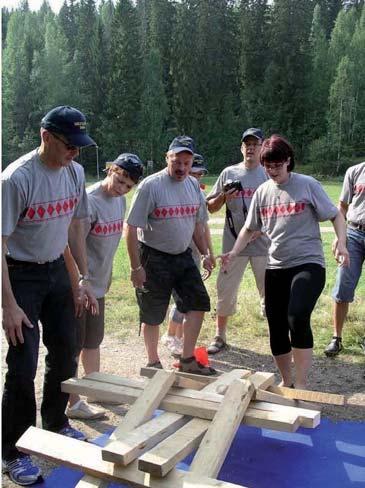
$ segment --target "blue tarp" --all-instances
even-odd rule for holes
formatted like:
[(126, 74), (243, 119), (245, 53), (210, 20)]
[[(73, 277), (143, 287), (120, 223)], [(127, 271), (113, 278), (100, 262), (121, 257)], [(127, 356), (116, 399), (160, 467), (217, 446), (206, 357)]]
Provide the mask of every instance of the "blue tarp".
[[(365, 488), (365, 422), (342, 421), (335, 423), (327, 419), (322, 419), (321, 424), (315, 429), (300, 429), (295, 433), (287, 433), (244, 426), (240, 427), (218, 477), (220, 479), (252, 488)], [(40, 488), (74, 488), (83, 473), (67, 468), (56, 468), (42, 484), (36, 485)], [(104, 445), (109, 435), (105, 434), (94, 441), (97, 445)], [(178, 467), (187, 470), (192, 457), (188, 456)], [(125, 488), (122, 484), (110, 483), (109, 488)]]

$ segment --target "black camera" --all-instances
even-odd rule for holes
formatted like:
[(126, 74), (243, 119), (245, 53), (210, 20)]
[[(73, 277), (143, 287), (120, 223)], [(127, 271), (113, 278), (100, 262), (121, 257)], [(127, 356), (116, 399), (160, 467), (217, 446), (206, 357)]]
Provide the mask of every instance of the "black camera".
[(223, 187), (224, 192), (227, 192), (233, 189), (236, 191), (240, 191), (242, 190), (242, 186), (241, 181), (237, 180), (231, 181), (233, 180), (227, 180)]

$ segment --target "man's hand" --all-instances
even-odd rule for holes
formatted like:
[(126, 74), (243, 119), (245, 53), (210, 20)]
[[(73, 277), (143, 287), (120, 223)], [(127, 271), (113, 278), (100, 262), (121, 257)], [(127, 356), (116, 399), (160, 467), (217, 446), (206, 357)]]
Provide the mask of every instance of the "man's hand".
[(226, 202), (232, 200), (236, 198), (238, 198), (239, 194), (239, 190), (235, 190), (234, 188), (226, 192), (224, 192)]
[(16, 346), (18, 340), (20, 344), (24, 344), (24, 339), (22, 331), (22, 324), (30, 328), (34, 327), (21, 307), (16, 304), (11, 306), (3, 306), (3, 327), (6, 337), (8, 343)]
[(339, 264), (339, 266), (349, 267), (350, 263), (350, 257), (347, 249), (345, 245), (341, 243), (340, 242), (337, 238), (335, 238), (332, 244), (332, 251), (334, 255), (336, 260)]
[(146, 281), (146, 274), (144, 268), (141, 266), (134, 270), (131, 270), (131, 273), (130, 278), (134, 287), (135, 288), (139, 289), (143, 289), (144, 285)]
[(237, 256), (235, 252), (231, 251), (230, 252), (220, 255), (216, 258), (220, 259), (221, 263), (221, 267), (224, 273), (226, 273), (228, 269), (229, 266), (236, 257)]
[[(90, 311), (92, 315), (99, 315), (99, 305), (97, 300), (94, 294), (88, 281), (84, 280), (80, 280), (79, 285), (79, 295), (77, 300), (81, 306), (81, 314), (79, 311), (79, 315), (75, 315), (79, 318), (82, 314), (82, 307)], [(77, 310), (80, 310), (80, 307), (77, 307)]]
[(203, 255), (202, 266), (206, 271), (206, 273), (204, 273), (204, 280), (208, 279), (210, 276), (213, 270), (216, 266), (216, 260), (214, 256), (210, 255), (205, 255), (204, 257)]

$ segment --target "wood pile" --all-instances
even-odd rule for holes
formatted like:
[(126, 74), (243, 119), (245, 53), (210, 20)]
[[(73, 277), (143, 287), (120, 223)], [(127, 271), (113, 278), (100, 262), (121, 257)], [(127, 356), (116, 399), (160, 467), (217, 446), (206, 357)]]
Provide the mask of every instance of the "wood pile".
[[(303, 400), (322, 403), (344, 404), (344, 396), (317, 392), (312, 392), (274, 386), (275, 374), (236, 369), (216, 377), (206, 377), (150, 368), (141, 368), (142, 379), (129, 379), (102, 373), (93, 373), (81, 379), (71, 379), (63, 383), (62, 390), (68, 393), (75, 393), (105, 401), (116, 401), (132, 405), (103, 448), (90, 443), (85, 443), (34, 427), (29, 428), (19, 440), (16, 446), (23, 452), (44, 457), (57, 463), (82, 470), (85, 474), (76, 488), (106, 488), (108, 480), (127, 484), (131, 486), (155, 488), (238, 488), (243, 486), (218, 480), (217, 477), (240, 424), (291, 432), (295, 432), (299, 427), (314, 428), (320, 423), (320, 411)], [(196, 453), (188, 472), (176, 469), (176, 465), (195, 449)], [(152, 417), (158, 407), (164, 411), (161, 415)]]

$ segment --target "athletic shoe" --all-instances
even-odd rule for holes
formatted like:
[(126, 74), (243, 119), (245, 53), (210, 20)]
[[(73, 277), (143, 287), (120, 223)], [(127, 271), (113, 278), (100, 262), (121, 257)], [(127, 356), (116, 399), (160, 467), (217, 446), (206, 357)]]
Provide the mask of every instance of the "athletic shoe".
[(89, 405), (85, 400), (79, 400), (74, 406), (68, 407), (66, 411), (66, 415), (70, 418), (75, 419), (97, 419), (105, 416), (105, 410), (101, 408), (96, 407)]
[(26, 486), (34, 484), (38, 482), (42, 481), (41, 471), (38, 466), (34, 465), (29, 455), (23, 455), (19, 457), (10, 461), (2, 460), (2, 472), (7, 473), (12, 481), (17, 484), (22, 486)]
[(175, 336), (174, 339), (175, 339), (174, 344), (173, 346), (169, 347), (169, 349), (171, 353), (174, 357), (178, 357), (182, 355), (183, 349), (183, 339)]
[(175, 346), (175, 341), (176, 337), (175, 336), (171, 336), (166, 333), (164, 333), (160, 340), (162, 344), (166, 346), (168, 348)]
[(340, 353), (341, 350), (343, 349), (342, 344), (342, 339), (339, 337), (334, 336), (326, 348), (324, 352), (325, 353), (327, 357), (331, 357), (335, 356)]
[(82, 441), (86, 441), (87, 439), (85, 434), (80, 431), (77, 430), (72, 427), (67, 423), (58, 433), (65, 436), (78, 440)]

